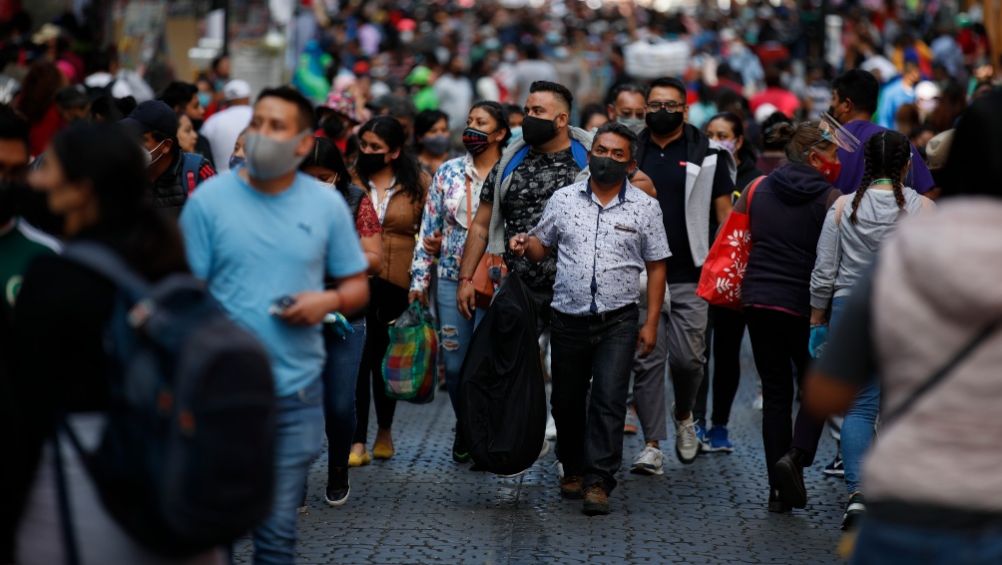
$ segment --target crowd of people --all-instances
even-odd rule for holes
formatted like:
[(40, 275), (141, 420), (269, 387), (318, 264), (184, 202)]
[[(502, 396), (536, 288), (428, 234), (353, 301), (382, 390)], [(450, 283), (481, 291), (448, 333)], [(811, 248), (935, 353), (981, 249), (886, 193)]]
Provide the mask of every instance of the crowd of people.
[[(161, 283), (181, 274), (199, 279), (229, 317), (256, 337), (268, 354), (275, 392), (274, 486), (270, 514), (252, 530), (256, 563), (288, 563), (294, 558), (297, 512), (305, 503), (308, 471), (327, 439), (326, 503), (335, 507), (349, 503), (351, 471), (395, 456), (394, 399), (385, 386), (384, 364), (393, 323), (415, 302), (434, 313), (442, 380), (458, 419), (450, 459), (468, 465), (472, 449), (461, 425), (463, 361), (491, 300), (476, 279), (485, 265), (495, 288), (517, 276), (531, 297), (550, 387), (551, 422), (541, 454), (555, 441), (562, 497), (581, 501), (587, 516), (609, 514), (627, 434), (643, 433), (644, 445), (628, 467), (641, 476), (667, 472), (662, 444), (673, 438), (675, 456), (684, 465), (707, 453), (734, 452), (727, 426), (741, 375), (741, 350), (746, 328), (758, 372), (764, 449), (763, 500), (769, 512), (786, 513), (809, 502), (803, 471), (812, 465), (829, 416), (840, 439), (839, 458), (826, 469), (846, 480), (844, 530), (862, 529), (856, 560), (863, 564), (908, 549), (918, 561), (966, 544), (973, 563), (997, 562), (1002, 502), (998, 497), (992, 402), (1002, 391), (990, 377), (999, 350), (989, 346), (1002, 304), (992, 283), (997, 253), (1002, 96), (983, 26), (966, 14), (843, 7), (841, 67), (825, 63), (812, 39), (810, 14), (783, 4), (670, 16), (624, 3), (592, 10), (582, 3), (515, 10), (484, 4), (468, 10), (361, 3), (316, 22), (313, 42), (330, 56), (320, 91), (301, 82), (255, 91), (223, 55), (193, 81), (151, 80), (119, 68), (114, 50), (73, 51), (73, 26), (48, 24), (35, 34), (20, 16), (3, 25), (0, 121), (0, 255), (3, 428), (11, 439), (4, 471), (0, 555), (4, 563), (56, 562), (75, 544), (88, 559), (145, 562), (152, 554), (101, 509), (107, 485), (87, 486), (88, 458), (53, 441), (68, 425), (97, 438), (101, 419), (120, 410), (117, 381), (127, 368), (108, 350), (105, 329), (121, 308), (113, 284), (59, 253), (85, 241), (107, 246), (145, 280)], [(742, 271), (741, 309), (712, 306), (696, 291), (720, 226), (735, 212), (750, 217), (751, 252)], [(687, 47), (676, 73), (637, 67), (636, 51), (668, 44)], [(67, 511), (64, 491), (42, 480), (65, 474), (77, 490)], [(920, 379), (948, 360), (946, 382), (930, 390)], [(199, 563), (225, 562), (225, 546), (186, 556)], [(58, 516), (77, 513), (75, 542)], [(974, 322), (987, 326), (966, 349)], [(370, 403), (377, 419), (370, 444)]]

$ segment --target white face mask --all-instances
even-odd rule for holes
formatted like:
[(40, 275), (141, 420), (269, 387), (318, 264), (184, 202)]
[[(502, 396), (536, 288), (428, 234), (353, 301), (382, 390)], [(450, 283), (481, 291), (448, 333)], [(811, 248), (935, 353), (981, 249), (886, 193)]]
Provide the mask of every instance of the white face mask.
[(272, 180), (296, 169), (306, 156), (297, 156), (295, 152), (298, 145), (303, 138), (311, 132), (304, 130), (299, 134), (285, 141), (280, 141), (256, 132), (249, 132), (246, 137), (244, 149), (248, 172), (252, 178), (262, 180)]
[(157, 151), (167, 140), (165, 139), (159, 143), (151, 150), (144, 150), (144, 160), (146, 164), (146, 168), (148, 168), (158, 161), (163, 157), (163, 152), (154, 159), (152, 154)]
[(719, 146), (729, 151), (733, 156), (736, 152), (736, 140), (732, 139), (727, 139), (725, 140), (718, 140), (717, 142)]

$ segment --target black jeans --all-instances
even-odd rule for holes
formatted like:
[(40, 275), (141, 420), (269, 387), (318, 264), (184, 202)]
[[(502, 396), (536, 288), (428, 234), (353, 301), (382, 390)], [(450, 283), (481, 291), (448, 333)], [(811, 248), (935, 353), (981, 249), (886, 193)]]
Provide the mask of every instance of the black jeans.
[(636, 305), (603, 315), (591, 316), (571, 316), (552, 311), (551, 338), (553, 378), (551, 400), (553, 414), (558, 432), (557, 455), (564, 467), (565, 476), (584, 476), (584, 487), (599, 484), (609, 493), (616, 485), (615, 474), (621, 465), (626, 402), (630, 374), (636, 351), (638, 331)]
[(382, 370), (382, 363), (389, 344), (388, 325), (402, 314), (408, 305), (407, 299), (408, 291), (377, 277), (372, 277), (370, 281), (370, 299), (366, 316), (367, 329), (366, 340), (358, 375), (356, 391), (356, 422), (353, 443), (367, 443), (370, 395), (375, 406), (378, 428), (383, 429), (390, 429), (393, 422), (396, 404), (396, 400), (387, 397)]
[(808, 364), (808, 346), (810, 331), (808, 318), (763, 308), (747, 308), (745, 312), (752, 344), (756, 367), (762, 380), (763, 392), (763, 438), (770, 486), (774, 486), (773, 465), (794, 446), (805, 453), (804, 465), (810, 465), (813, 461), (824, 426), (824, 420), (812, 417), (802, 408), (798, 411), (795, 426), (792, 422), (792, 409), (795, 399), (794, 380), (801, 386)]
[[(710, 319), (707, 342), (712, 344), (713, 371), (712, 376), (713, 402), (712, 425), (727, 427), (734, 399), (738, 389), (740, 378), (740, 362), (741, 346), (746, 324), (744, 312), (710, 305)], [(697, 421), (706, 421), (710, 374), (708, 362), (704, 379), (698, 393), (694, 414)]]

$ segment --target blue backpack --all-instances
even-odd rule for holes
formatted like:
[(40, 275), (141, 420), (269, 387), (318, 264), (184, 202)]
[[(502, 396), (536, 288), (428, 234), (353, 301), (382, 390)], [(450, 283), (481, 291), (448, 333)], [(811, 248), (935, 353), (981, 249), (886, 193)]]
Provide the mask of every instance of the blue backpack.
[[(230, 543), (260, 523), (270, 512), (273, 486), (276, 409), (274, 386), (268, 355), (254, 337), (231, 321), (201, 283), (189, 274), (176, 273), (151, 286), (114, 252), (99, 243), (71, 243), (62, 256), (112, 281), (118, 293), (104, 339), (111, 362), (111, 404), (99, 444), (92, 452), (83, 447), (66, 418), (60, 428), (78, 453), (108, 512), (131, 537), (154, 552), (171, 557), (189, 556)], [(58, 481), (64, 535), (70, 562), (78, 561), (65, 480)], [(57, 459), (57, 479), (63, 472)]]
[[(572, 137), (571, 142), (571, 149), (573, 158), (581, 170), (587, 169), (589, 150), (581, 143)], [(530, 149), (529, 145), (525, 145), (515, 153), (502, 172), (502, 182), (507, 179), (524, 160)]]

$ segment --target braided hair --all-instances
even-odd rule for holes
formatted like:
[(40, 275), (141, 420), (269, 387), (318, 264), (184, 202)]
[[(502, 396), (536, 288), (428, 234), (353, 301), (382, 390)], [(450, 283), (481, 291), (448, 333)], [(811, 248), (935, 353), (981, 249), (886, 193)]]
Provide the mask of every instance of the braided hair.
[(903, 190), (904, 168), (911, 157), (911, 146), (906, 136), (896, 131), (886, 130), (873, 136), (866, 142), (864, 150), (865, 167), (861, 185), (857, 188), (852, 202), (851, 223), (856, 225), (858, 208), (866, 191), (876, 179), (886, 178), (891, 179), (893, 188), (894, 197), (900, 211), (904, 213), (906, 204)]

